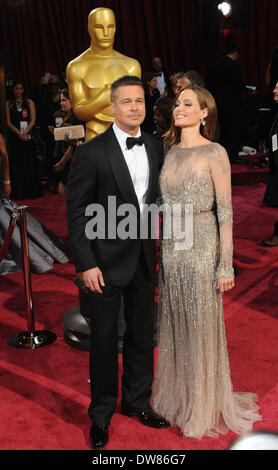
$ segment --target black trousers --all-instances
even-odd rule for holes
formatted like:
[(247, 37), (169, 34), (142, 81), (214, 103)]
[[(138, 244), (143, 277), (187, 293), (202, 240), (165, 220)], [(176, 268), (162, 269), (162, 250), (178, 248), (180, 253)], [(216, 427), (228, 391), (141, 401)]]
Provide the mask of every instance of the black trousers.
[(229, 157), (231, 163), (238, 159), (238, 154), (240, 150), (241, 136), (241, 116), (237, 113), (230, 111), (219, 109), (220, 133), (220, 142), (227, 150)]
[(133, 279), (127, 286), (119, 287), (107, 284), (103, 289), (103, 294), (89, 293), (91, 308), (91, 332), (90, 365), (91, 400), (88, 412), (93, 424), (99, 426), (108, 425), (115, 410), (118, 396), (118, 319), (122, 298), (124, 305), (124, 316), (126, 324), (123, 346), (122, 406), (130, 406), (139, 410), (147, 410), (153, 378), (154, 322), (154, 308), (155, 280), (149, 275), (143, 255), (141, 254)]

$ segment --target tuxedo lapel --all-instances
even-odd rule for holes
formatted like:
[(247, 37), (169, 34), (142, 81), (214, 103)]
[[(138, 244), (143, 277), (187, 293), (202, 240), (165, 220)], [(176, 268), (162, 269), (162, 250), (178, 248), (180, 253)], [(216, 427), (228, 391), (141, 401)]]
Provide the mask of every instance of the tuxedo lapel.
[(269, 136), (269, 150), (270, 148), (272, 153), (272, 138), (274, 134), (278, 132), (278, 113), (277, 113), (272, 125), (271, 130)]
[(108, 158), (110, 162), (111, 168), (119, 191), (127, 202), (133, 204), (139, 211), (139, 206), (137, 197), (134, 188), (130, 173), (120, 146), (115, 135), (112, 126), (105, 132), (103, 136), (105, 143), (105, 147)]
[(149, 164), (149, 182), (146, 199), (146, 204), (149, 204), (150, 201), (153, 200), (152, 194), (156, 189), (154, 183), (156, 179), (156, 173), (157, 171), (155, 165), (155, 150), (151, 141), (152, 140), (148, 138), (148, 134), (147, 134), (143, 132), (142, 134), (145, 138), (145, 145), (147, 153)]

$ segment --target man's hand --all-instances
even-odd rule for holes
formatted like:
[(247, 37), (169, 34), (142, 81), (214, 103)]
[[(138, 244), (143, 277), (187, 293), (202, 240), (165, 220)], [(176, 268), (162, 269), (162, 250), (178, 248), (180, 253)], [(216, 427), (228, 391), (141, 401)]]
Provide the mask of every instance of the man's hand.
[(102, 294), (102, 291), (100, 286), (104, 287), (105, 286), (103, 278), (102, 273), (98, 267), (87, 270), (83, 274), (83, 280), (87, 288), (88, 288), (94, 292)]

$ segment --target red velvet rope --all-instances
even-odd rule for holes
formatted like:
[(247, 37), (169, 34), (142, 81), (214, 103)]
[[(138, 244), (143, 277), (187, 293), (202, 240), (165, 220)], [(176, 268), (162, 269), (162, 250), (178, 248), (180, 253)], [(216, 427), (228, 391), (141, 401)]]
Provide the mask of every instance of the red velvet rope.
[[(278, 261), (278, 255), (273, 258), (265, 262), (257, 264), (252, 265), (240, 262), (241, 261), (235, 260), (233, 257), (233, 264), (238, 267), (243, 269), (252, 270), (261, 269), (273, 264), (277, 261)], [(16, 222), (16, 218), (14, 218), (12, 222), (10, 224), (8, 230), (6, 234), (5, 239), (0, 251), (0, 263), (1, 263), (5, 255), (11, 240), (15, 226)]]
[(13, 233), (16, 223), (17, 217), (13, 217), (12, 221), (11, 221), (5, 237), (4, 242), (1, 248), (0, 253), (0, 263), (1, 263), (5, 255), (10, 243)]

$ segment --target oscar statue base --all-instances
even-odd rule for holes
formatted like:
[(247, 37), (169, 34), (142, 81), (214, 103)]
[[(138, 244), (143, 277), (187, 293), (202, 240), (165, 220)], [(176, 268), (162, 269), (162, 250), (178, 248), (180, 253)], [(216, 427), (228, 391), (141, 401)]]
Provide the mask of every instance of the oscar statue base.
[(41, 331), (28, 332), (23, 332), (16, 335), (12, 337), (8, 340), (8, 344), (13, 347), (16, 348), (34, 349), (48, 345), (54, 342), (58, 338), (54, 333), (47, 331), (43, 330)]
[[(67, 344), (68, 344), (72, 347), (82, 351), (90, 351), (90, 334), (91, 330), (90, 325), (90, 319), (82, 313), (80, 311), (80, 304), (65, 313), (63, 317), (64, 329), (64, 338)], [(121, 352), (122, 350), (124, 333), (125, 331), (125, 324), (123, 316), (122, 305), (119, 312), (118, 329), (118, 351)]]
[[(79, 305), (66, 312), (63, 317), (64, 329), (64, 338), (67, 344), (74, 348), (84, 351), (90, 351), (90, 334), (91, 330), (90, 325), (90, 297), (81, 287), (79, 290)], [(122, 301), (121, 303), (118, 322), (118, 352), (122, 351), (124, 335), (126, 327), (123, 310), (124, 310)], [(154, 334), (154, 341), (156, 346), (157, 315), (157, 304), (155, 304)]]

